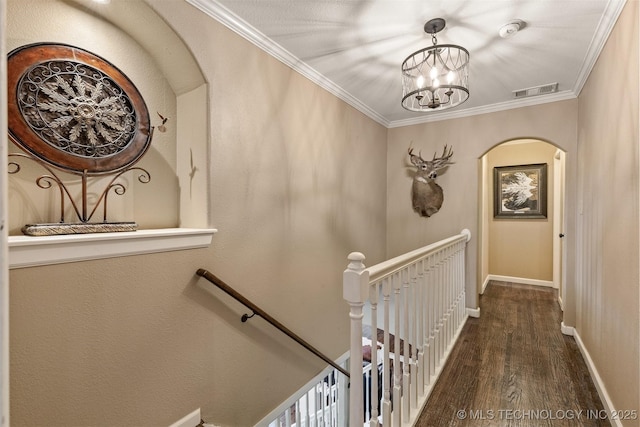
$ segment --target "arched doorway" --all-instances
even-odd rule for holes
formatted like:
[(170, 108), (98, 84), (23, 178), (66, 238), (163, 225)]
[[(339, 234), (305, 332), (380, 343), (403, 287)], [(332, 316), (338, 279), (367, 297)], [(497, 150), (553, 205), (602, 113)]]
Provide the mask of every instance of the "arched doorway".
[[(558, 288), (559, 302), (562, 308), (565, 291), (563, 285), (563, 244), (562, 238), (564, 227), (564, 182), (565, 152), (544, 140), (527, 138), (507, 141), (496, 145), (481, 157), (480, 162), (482, 180), (479, 205), (480, 213), (481, 240), (479, 250), (481, 295), (490, 280), (496, 280)], [(531, 217), (527, 215), (526, 209), (520, 210), (521, 218), (516, 213), (512, 216), (500, 215), (501, 209), (500, 191), (495, 180), (495, 174), (512, 166), (544, 165), (544, 191), (536, 192), (531, 198), (537, 203), (546, 203), (546, 211), (537, 217)]]

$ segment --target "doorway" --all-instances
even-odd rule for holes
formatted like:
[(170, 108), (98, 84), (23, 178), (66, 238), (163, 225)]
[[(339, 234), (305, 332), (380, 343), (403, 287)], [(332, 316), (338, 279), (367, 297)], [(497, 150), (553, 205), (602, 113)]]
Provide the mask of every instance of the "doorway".
[[(564, 290), (563, 255), (564, 249), (561, 237), (564, 229), (564, 186), (565, 152), (552, 144), (543, 140), (527, 138), (507, 141), (497, 145), (483, 155), (480, 160), (481, 187), (480, 194), (480, 230), (479, 255), (480, 265), (478, 282), (480, 286), (479, 293), (482, 294), (490, 280), (503, 281), (558, 288), (558, 301), (563, 309)], [(542, 165), (546, 165), (546, 213), (538, 218), (524, 217), (498, 217), (494, 216), (496, 191), (500, 194), (494, 182), (494, 168), (513, 166)], [(531, 198), (544, 197), (541, 192)]]

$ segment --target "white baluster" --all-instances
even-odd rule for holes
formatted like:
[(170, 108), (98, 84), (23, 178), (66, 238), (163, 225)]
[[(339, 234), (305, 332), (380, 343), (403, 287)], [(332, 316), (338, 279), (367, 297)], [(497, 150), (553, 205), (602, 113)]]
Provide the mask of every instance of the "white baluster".
[(318, 385), (316, 384), (312, 391), (311, 399), (310, 400), (312, 403), (311, 410), (312, 408), (312, 426), (317, 427), (322, 427), (321, 420), (319, 416), (318, 407)]
[(440, 363), (440, 321), (441, 323), (440, 312), (441, 271), (440, 260), (442, 254), (438, 251), (435, 255), (434, 274), (434, 308), (435, 314), (434, 318), (435, 322), (434, 327), (434, 364), (436, 370)]
[(349, 254), (348, 258), (350, 262), (343, 274), (343, 297), (350, 305), (351, 332), (350, 359), (350, 406), (349, 425), (352, 426), (362, 425), (364, 417), (362, 404), (363, 400), (362, 339), (362, 329), (363, 307), (367, 293), (369, 281), (369, 275), (365, 268), (364, 264), (365, 256), (357, 252)]
[(460, 274), (461, 278), (461, 291), (462, 295), (461, 300), (461, 321), (467, 318), (466, 309), (466, 250), (467, 244), (471, 239), (471, 232), (467, 229), (462, 229), (461, 234), (466, 236), (466, 240), (462, 243), (461, 248)]
[(417, 393), (421, 398), (424, 394), (425, 390), (424, 372), (425, 368), (424, 351), (424, 345), (425, 341), (424, 337), (425, 323), (425, 306), (424, 302), (425, 284), (424, 268), (425, 262), (424, 258), (417, 263), (418, 280), (417, 281), (417, 292), (415, 300), (416, 302), (416, 310), (418, 314), (416, 324), (417, 325), (415, 337), (417, 345)]
[(452, 257), (451, 274), (452, 280), (451, 289), (452, 287), (451, 296), (451, 314), (452, 332), (451, 337), (453, 338), (457, 329), (458, 325), (458, 318), (457, 314), (458, 310), (458, 298), (459, 294), (458, 289), (458, 278), (457, 274), (458, 264), (458, 242), (452, 248)]
[(449, 286), (448, 281), (448, 248), (443, 248), (442, 253), (443, 257), (442, 262), (442, 299), (441, 303), (442, 317), (442, 324), (441, 329), (443, 346), (442, 347), (442, 357), (444, 357), (448, 344), (448, 290)]
[(403, 394), (402, 399), (403, 419), (408, 420), (410, 415), (411, 389), (410, 391), (410, 357), (409, 342), (410, 338), (409, 325), (409, 273), (407, 268), (402, 269), (403, 302), (402, 306), (403, 316), (403, 333), (402, 335), (404, 347), (403, 352), (403, 384), (402, 388)]
[(316, 409), (317, 425), (320, 427), (325, 427), (324, 406), (323, 400), (324, 392), (323, 383), (316, 385), (316, 393), (315, 397), (316, 401)]
[(286, 427), (291, 427), (291, 414), (290, 409), (286, 409), (284, 413), (284, 423)]
[[(337, 376), (337, 417), (337, 426), (346, 426), (348, 421), (348, 378), (344, 375), (340, 374), (336, 374)], [(340, 365), (344, 368), (347, 368), (347, 363), (345, 362)]]
[(402, 403), (401, 376), (400, 365), (401, 367), (400, 334), (400, 329), (401, 325), (400, 321), (401, 301), (401, 288), (402, 284), (400, 274), (396, 272), (393, 276), (394, 302), (394, 319), (395, 323), (394, 334), (394, 378), (393, 401), (393, 426), (401, 426)]
[[(371, 394), (367, 391), (364, 395), (364, 415), (365, 425), (370, 425), (371, 415), (370, 409), (371, 407)], [(363, 378), (364, 384), (364, 390), (371, 390), (371, 375), (372, 373), (371, 369), (371, 365), (368, 365), (364, 372)]]
[(428, 266), (427, 296), (428, 318), (428, 356), (429, 362), (427, 375), (429, 385), (431, 382), (431, 376), (435, 374), (435, 330), (436, 320), (435, 297), (435, 254), (430, 254), (428, 260)]
[(333, 388), (333, 425), (337, 427), (340, 426), (346, 425), (346, 421), (344, 424), (340, 424), (341, 420), (341, 412), (340, 414), (341, 409), (339, 404), (340, 396), (343, 392), (339, 384), (338, 378), (343, 375), (336, 371)]
[(410, 299), (410, 303), (408, 307), (409, 315), (408, 314), (409, 322), (406, 326), (410, 331), (405, 340), (405, 347), (409, 352), (404, 351), (406, 356), (405, 360), (409, 359), (410, 389), (410, 413), (417, 409), (417, 379), (416, 348), (417, 340), (415, 335), (417, 328), (417, 312), (416, 308), (417, 294), (417, 267), (415, 263), (406, 268), (410, 278), (408, 292)]
[(444, 271), (445, 277), (444, 281), (445, 299), (443, 307), (445, 311), (444, 319), (445, 323), (445, 353), (448, 348), (451, 341), (451, 247), (447, 247), (445, 250), (445, 262)]
[(379, 407), (378, 392), (379, 388), (378, 377), (378, 366), (377, 349), (378, 311), (377, 313), (379, 294), (379, 285), (377, 283), (369, 286), (370, 291), (369, 296), (371, 307), (371, 387), (368, 389), (370, 392), (371, 412), (369, 425), (377, 427), (379, 424), (378, 414), (379, 416)]
[(438, 364), (441, 365), (444, 354), (446, 344), (444, 326), (444, 318), (445, 314), (444, 310), (445, 304), (445, 291), (446, 287), (445, 280), (445, 253), (441, 249), (438, 269), (439, 273), (439, 280), (438, 287), (439, 291), (438, 306), (439, 315), (438, 332), (439, 343), (438, 350), (439, 350), (438, 357)]
[(465, 292), (464, 281), (464, 277), (462, 273), (464, 247), (465, 243), (461, 241), (459, 244), (457, 255), (457, 266), (456, 270), (458, 289), (457, 319), (458, 328), (462, 324), (463, 320), (461, 309), (461, 301), (464, 305), (464, 296)]
[(308, 392), (298, 401), (300, 402), (301, 422), (306, 427), (310, 427), (310, 419), (309, 412), (310, 408), (309, 401), (309, 392)]
[(316, 411), (318, 419), (318, 426), (326, 427), (325, 416), (324, 390), (324, 383), (319, 383), (316, 388)]
[(451, 307), (452, 315), (452, 340), (458, 328), (458, 298), (459, 294), (458, 289), (459, 289), (457, 272), (458, 268), (458, 242), (452, 249), (453, 250), (452, 257), (452, 265), (451, 269), (452, 279), (452, 303)]
[(440, 327), (442, 338), (442, 342), (443, 344), (441, 349), (443, 357), (446, 351), (448, 340), (447, 316), (448, 314), (448, 277), (447, 248), (442, 248), (442, 268), (441, 266), (442, 273), (442, 298), (440, 303), (441, 313), (441, 327)]
[[(466, 252), (465, 254), (466, 248), (466, 242), (462, 245), (461, 254), (460, 269), (462, 298), (461, 299), (461, 319), (467, 319), (466, 308)], [(470, 234), (468, 238), (470, 240)]]
[(390, 338), (389, 334), (390, 324), (390, 310), (391, 288), (390, 279), (384, 279), (382, 288), (383, 296), (383, 313), (384, 317), (383, 322), (384, 339), (383, 348), (384, 355), (383, 370), (383, 385), (384, 389), (382, 407), (382, 412), (383, 418), (382, 422), (383, 426), (391, 426), (391, 386), (390, 382), (391, 376), (389, 347), (390, 349)]
[(459, 299), (460, 295), (459, 288), (459, 278), (458, 274), (459, 262), (459, 252), (460, 242), (457, 242), (454, 248), (453, 263), (453, 287), (454, 291), (453, 296), (453, 312), (454, 334), (456, 330), (457, 331), (459, 323)]
[(443, 309), (442, 318), (442, 328), (443, 340), (442, 353), (441, 357), (444, 358), (444, 356), (448, 347), (449, 340), (448, 327), (448, 290), (449, 286), (448, 279), (448, 269), (449, 265), (448, 260), (448, 248), (444, 248), (443, 251), (443, 290), (442, 311)]
[(295, 404), (294, 406), (295, 422), (296, 427), (301, 427), (302, 425), (301, 419), (300, 404), (300, 398)]
[(453, 300), (452, 295), (453, 289), (452, 270), (452, 247), (450, 246), (445, 249), (446, 253), (446, 281), (445, 279), (446, 287), (446, 298), (445, 305), (446, 313), (445, 317), (446, 327), (446, 348), (448, 349), (450, 345), (452, 336), (452, 302)]
[(327, 385), (323, 380), (320, 384), (320, 390), (319, 396), (321, 400), (320, 405), (320, 409), (322, 416), (323, 426), (330, 426), (330, 417), (328, 417), (328, 408), (327, 401), (329, 394)]
[(326, 417), (327, 421), (326, 425), (330, 427), (333, 426), (334, 415), (333, 412), (334, 407), (333, 404), (333, 386), (331, 383), (331, 377), (328, 377), (328, 381), (326, 384), (326, 408), (327, 413)]
[(424, 358), (422, 376), (422, 380), (426, 388), (430, 382), (430, 327), (431, 323), (430, 319), (429, 282), (430, 279), (429, 274), (430, 256), (428, 256), (424, 259), (423, 270), (423, 293), (422, 304), (424, 308), (424, 325), (423, 329), (424, 351)]

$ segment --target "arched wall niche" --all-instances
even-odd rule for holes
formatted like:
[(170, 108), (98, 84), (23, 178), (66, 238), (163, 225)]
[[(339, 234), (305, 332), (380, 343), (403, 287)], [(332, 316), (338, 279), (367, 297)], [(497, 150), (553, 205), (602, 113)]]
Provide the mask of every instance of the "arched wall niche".
[[(89, 0), (7, 0), (7, 51), (31, 43), (46, 42), (63, 43), (79, 47), (99, 55), (112, 63), (133, 81), (145, 100), (155, 130), (151, 147), (137, 165), (148, 169), (152, 181), (146, 184), (138, 183), (135, 176), (124, 176), (124, 183), (129, 187), (124, 196), (109, 196), (109, 221), (137, 221), (140, 230), (185, 228), (204, 229), (210, 226), (208, 217), (209, 205), (207, 186), (208, 157), (207, 96), (207, 83), (193, 55), (171, 27), (143, 0), (113, 0), (108, 4), (99, 4)], [(9, 234), (20, 235), (20, 228), (26, 223), (56, 222), (59, 209), (58, 191), (44, 190), (35, 186), (34, 179), (41, 172), (38, 165), (23, 163), (23, 171), (9, 178)], [(76, 219), (68, 208), (64, 219), (70, 223)], [(166, 131), (160, 133), (158, 126), (162, 124), (161, 115), (168, 119), (165, 124)], [(74, 177), (66, 176), (72, 179), (71, 191), (79, 191), (79, 183), (75, 185)], [(100, 180), (94, 184), (96, 193), (102, 188)], [(11, 146), (9, 152), (20, 152), (19, 148)]]
[[(33, 181), (43, 173), (41, 167), (33, 162), (22, 162), (23, 168), (18, 174), (10, 175), (8, 196), (9, 268), (17, 268), (210, 246), (215, 229), (210, 228), (209, 218), (208, 173), (209, 168), (208, 99), (207, 83), (191, 52), (168, 24), (143, 0), (113, 0), (105, 6), (86, 0), (7, 0), (6, 43), (7, 52), (24, 45), (41, 42), (49, 42), (73, 45), (99, 55), (119, 68), (136, 86), (142, 95), (149, 111), (152, 126), (158, 127), (162, 122), (158, 113), (167, 118), (165, 133), (156, 131), (149, 150), (136, 165), (148, 169), (152, 180), (146, 184), (139, 183), (134, 175), (125, 174), (123, 182), (128, 188), (124, 196), (110, 196), (108, 221), (135, 221), (139, 226), (137, 232), (41, 237), (21, 236), (21, 227), (26, 223), (59, 222), (59, 192), (38, 188)], [(104, 183), (97, 180), (89, 188), (88, 194), (95, 197), (102, 189)], [(80, 193), (79, 178), (68, 175), (76, 180), (69, 185), (71, 192)], [(75, 222), (75, 215), (68, 207), (64, 221)], [(22, 151), (10, 143), (9, 151)]]

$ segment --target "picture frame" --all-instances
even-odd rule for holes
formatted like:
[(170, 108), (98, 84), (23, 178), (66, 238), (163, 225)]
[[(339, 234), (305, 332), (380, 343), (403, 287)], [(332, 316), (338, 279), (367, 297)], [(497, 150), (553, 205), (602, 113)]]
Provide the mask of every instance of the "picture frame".
[(533, 164), (512, 166), (494, 167), (494, 218), (523, 219), (542, 219), (547, 218), (547, 163)]

